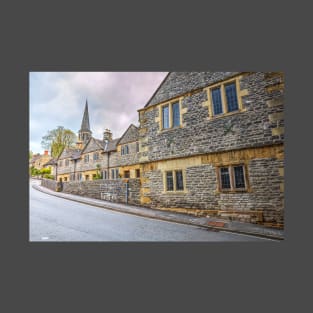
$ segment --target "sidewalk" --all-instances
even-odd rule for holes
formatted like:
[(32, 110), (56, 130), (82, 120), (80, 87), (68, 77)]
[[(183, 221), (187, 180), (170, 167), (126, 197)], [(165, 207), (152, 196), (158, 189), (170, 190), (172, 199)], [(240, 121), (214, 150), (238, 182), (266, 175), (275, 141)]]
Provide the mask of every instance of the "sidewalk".
[(284, 240), (284, 230), (265, 227), (261, 225), (245, 223), (236, 221), (231, 221), (210, 217), (199, 217), (191, 216), (187, 214), (163, 211), (155, 209), (151, 209), (132, 205), (128, 205), (90, 198), (59, 192), (55, 192), (39, 185), (32, 185), (32, 188), (51, 195), (70, 200), (107, 209), (130, 214), (151, 218), (185, 224), (196, 226), (203, 227), (217, 231), (221, 230), (223, 231), (246, 234), (280, 240)]

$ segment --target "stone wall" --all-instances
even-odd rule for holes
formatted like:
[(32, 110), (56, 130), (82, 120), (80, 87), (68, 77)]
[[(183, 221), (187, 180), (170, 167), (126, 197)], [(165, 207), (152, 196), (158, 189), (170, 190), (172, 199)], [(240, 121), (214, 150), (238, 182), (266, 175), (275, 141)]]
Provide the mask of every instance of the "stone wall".
[[(209, 118), (209, 113), (208, 106), (204, 104), (208, 101), (207, 90), (200, 90), (196, 94), (185, 95), (182, 101), (182, 127), (160, 131), (159, 126), (159, 106), (149, 107), (140, 113), (141, 126), (140, 139), (142, 149), (141, 160), (146, 162), (171, 158), (184, 157), (192, 155), (252, 147), (256, 147), (275, 144), (279, 144), (283, 142), (283, 99), (275, 105), (270, 105), (271, 102), (281, 98), (283, 94), (283, 90), (272, 90), (273, 86), (280, 83), (281, 77), (278, 76), (268, 77), (262, 72), (243, 74), (240, 83), (240, 90), (246, 90), (246, 93), (241, 97), (243, 104), (243, 110), (234, 113), (230, 115), (221, 116), (217, 118)], [(174, 89), (176, 84), (173, 78), (172, 83)]]
[(42, 178), (41, 181), (41, 186), (45, 187), (54, 191), (56, 191), (57, 186), (57, 182), (54, 180)]
[(156, 94), (152, 98), (148, 103), (148, 106), (162, 102), (180, 95), (198, 88), (204, 87), (208, 85), (233, 76), (239, 72), (171, 72)]
[[(165, 192), (163, 182), (163, 174), (161, 170), (146, 171), (143, 176), (148, 182), (145, 187), (151, 188), (147, 194), (151, 201), (148, 205), (153, 208), (178, 208), (212, 210), (218, 210), (217, 214), (221, 217), (228, 218), (250, 222), (266, 222), (279, 224), (283, 224), (284, 220), (284, 195), (281, 186), (283, 182), (283, 177), (280, 173), (280, 169), (283, 168), (283, 160), (272, 158), (264, 158), (260, 159), (255, 159), (248, 162), (248, 181), (249, 187), (247, 191), (241, 192), (220, 192), (218, 189), (218, 182), (216, 166), (210, 164), (188, 167), (185, 170), (185, 182), (186, 184), (184, 192)], [(253, 211), (257, 212), (261, 212), (258, 219), (253, 215)], [(245, 215), (248, 211), (249, 215)]]
[(117, 179), (119, 180), (104, 180), (84, 181), (76, 182), (78, 181), (63, 182), (63, 192), (66, 193), (98, 199), (121, 203), (126, 203), (126, 187), (128, 187), (128, 204), (140, 205), (140, 179), (128, 179), (128, 185), (126, 185), (127, 180)]

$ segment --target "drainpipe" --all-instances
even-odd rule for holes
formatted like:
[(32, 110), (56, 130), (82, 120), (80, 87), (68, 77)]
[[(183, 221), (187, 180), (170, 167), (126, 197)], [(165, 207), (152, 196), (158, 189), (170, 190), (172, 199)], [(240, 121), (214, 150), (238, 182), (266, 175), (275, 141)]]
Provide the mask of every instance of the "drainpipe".
[(110, 152), (108, 152), (107, 159), (107, 173), (108, 175), (107, 176), (109, 180), (110, 178), (109, 163)]
[(125, 201), (127, 205), (128, 203), (128, 180), (125, 184), (126, 188), (125, 197)]

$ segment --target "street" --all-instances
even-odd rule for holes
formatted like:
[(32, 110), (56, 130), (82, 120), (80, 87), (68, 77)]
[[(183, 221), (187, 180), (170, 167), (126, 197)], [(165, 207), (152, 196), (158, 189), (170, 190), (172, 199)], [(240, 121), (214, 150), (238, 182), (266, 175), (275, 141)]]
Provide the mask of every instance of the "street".
[(29, 231), (29, 240), (33, 242), (55, 241), (62, 242), (81, 241), (159, 241), (166, 242), (175, 241), (179, 242), (198, 241), (268, 241), (268, 239), (220, 231), (218, 232), (205, 229), (198, 227), (153, 219), (112, 211), (60, 198), (46, 194), (32, 188), (30, 183)]

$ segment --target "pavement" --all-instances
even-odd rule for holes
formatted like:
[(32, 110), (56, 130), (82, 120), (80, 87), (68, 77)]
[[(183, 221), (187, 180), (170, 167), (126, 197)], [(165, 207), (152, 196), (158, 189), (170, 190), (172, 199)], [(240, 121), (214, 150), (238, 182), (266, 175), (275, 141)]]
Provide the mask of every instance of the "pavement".
[(184, 224), (202, 227), (209, 229), (218, 231), (221, 230), (229, 232), (238, 233), (273, 239), (280, 240), (284, 240), (284, 230), (266, 227), (262, 225), (220, 219), (212, 217), (197, 217), (182, 213), (172, 212), (125, 204), (117, 203), (85, 197), (53, 191), (38, 184), (32, 184), (33, 188), (42, 192), (58, 197), (102, 208), (134, 215), (161, 220), (169, 221)]

